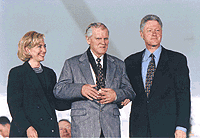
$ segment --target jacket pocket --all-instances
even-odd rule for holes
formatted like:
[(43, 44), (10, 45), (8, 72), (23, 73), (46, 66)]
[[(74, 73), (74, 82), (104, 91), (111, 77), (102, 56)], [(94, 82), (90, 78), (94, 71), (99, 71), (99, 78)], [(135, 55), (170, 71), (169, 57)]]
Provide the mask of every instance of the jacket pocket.
[(86, 109), (82, 108), (83, 109), (71, 109), (71, 116), (85, 116), (86, 114)]

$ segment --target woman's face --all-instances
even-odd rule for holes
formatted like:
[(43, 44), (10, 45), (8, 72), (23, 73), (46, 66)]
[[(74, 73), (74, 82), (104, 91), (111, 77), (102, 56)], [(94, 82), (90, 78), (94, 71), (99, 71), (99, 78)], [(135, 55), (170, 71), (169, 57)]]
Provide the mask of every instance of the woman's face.
[(44, 59), (46, 52), (46, 44), (44, 42), (44, 40), (42, 41), (37, 45), (34, 47), (30, 49), (29, 48), (29, 52), (31, 56), (30, 60), (32, 60), (34, 62), (39, 62), (44, 61)]

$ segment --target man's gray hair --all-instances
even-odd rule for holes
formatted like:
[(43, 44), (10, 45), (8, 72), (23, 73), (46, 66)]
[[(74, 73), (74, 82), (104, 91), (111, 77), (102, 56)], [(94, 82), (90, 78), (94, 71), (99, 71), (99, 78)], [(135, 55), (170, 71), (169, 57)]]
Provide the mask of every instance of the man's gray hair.
[(91, 23), (87, 28), (85, 34), (85, 36), (90, 37), (92, 36), (92, 27), (98, 28), (102, 28), (102, 30), (107, 29), (108, 30), (108, 34), (109, 36), (109, 31), (105, 24), (98, 22), (96, 23)]
[(140, 26), (140, 31), (144, 32), (143, 31), (144, 27), (147, 21), (152, 20), (156, 20), (160, 25), (162, 29), (163, 24), (162, 26), (162, 22), (160, 18), (156, 15), (148, 14), (150, 15), (146, 15), (141, 21)]

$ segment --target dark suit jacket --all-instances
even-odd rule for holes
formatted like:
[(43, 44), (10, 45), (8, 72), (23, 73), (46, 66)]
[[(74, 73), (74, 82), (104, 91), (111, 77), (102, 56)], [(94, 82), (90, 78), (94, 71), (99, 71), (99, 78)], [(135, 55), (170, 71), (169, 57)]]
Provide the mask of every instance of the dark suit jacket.
[(168, 50), (162, 47), (162, 51), (160, 57), (151, 88), (149, 98), (147, 98), (145, 92), (143, 83), (142, 78), (141, 70), (142, 66), (142, 57), (144, 50), (135, 54), (131, 55), (125, 59), (126, 68), (129, 79), (133, 88), (136, 93), (136, 97), (132, 104), (130, 118), (130, 137), (137, 137), (146, 136), (147, 131), (148, 121), (150, 126), (151, 136), (155, 136), (164, 137), (174, 136), (176, 126), (184, 127), (188, 129), (189, 128), (190, 110), (191, 106), (190, 95), (190, 87), (189, 70), (187, 64), (186, 57), (182, 54)]
[(7, 94), (7, 100), (9, 108), (12, 118), (10, 133), (10, 137), (19, 137), (26, 136), (26, 131), (29, 126), (33, 126), (36, 130), (40, 138), (45, 136), (52, 137), (59, 137), (59, 130), (56, 116), (55, 112), (55, 108), (60, 110), (69, 109), (70, 105), (66, 101), (60, 101), (56, 100), (53, 94), (53, 88), (56, 82), (56, 75), (52, 69), (42, 66), (44, 73), (46, 81), (48, 96), (46, 96), (43, 90), (40, 82), (36, 74), (30, 66), (28, 62), (23, 63), (25, 64), (12, 68), (10, 71), (8, 79)]

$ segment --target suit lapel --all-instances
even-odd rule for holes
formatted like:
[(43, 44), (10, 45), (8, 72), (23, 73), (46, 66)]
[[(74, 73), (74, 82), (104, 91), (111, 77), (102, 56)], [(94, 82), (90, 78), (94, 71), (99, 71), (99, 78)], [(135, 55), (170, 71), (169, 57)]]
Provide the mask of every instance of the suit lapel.
[[(43, 105), (49, 114), (52, 115), (52, 110), (48, 101), (46, 97), (40, 82), (37, 76), (31, 67), (28, 62), (25, 62), (25, 67), (28, 72), (27, 71), (27, 75), (30, 80), (31, 83), (32, 81), (32, 85), (36, 86), (35, 87), (35, 90), (32, 90), (38, 93), (36, 94), (38, 94), (40, 98), (42, 103), (43, 103)], [(47, 75), (45, 69), (44, 71), (46, 75), (45, 74), (45, 79), (47, 80), (47, 77), (46, 79)], [(46, 80), (46, 85), (48, 86), (49, 84), (48, 81), (47, 81)], [(48, 89), (48, 87), (47, 87), (47, 91)]]
[(111, 85), (113, 81), (115, 72), (116, 70), (116, 66), (114, 62), (114, 59), (112, 58), (108, 55), (107, 56), (107, 64), (106, 79), (106, 83), (105, 81), (106, 88), (111, 88)]
[(142, 70), (142, 65), (143, 51), (140, 56), (140, 60), (139, 61), (141, 62), (138, 62), (139, 66), (138, 64), (139, 68), (138, 70), (139, 78), (139, 83), (142, 91), (145, 92), (144, 87), (145, 84), (143, 83)]
[(144, 86), (146, 84), (143, 83), (142, 70), (142, 64), (143, 54), (145, 50), (144, 50), (141, 52), (140, 53), (138, 56), (139, 60), (137, 60), (136, 65), (133, 66), (138, 67), (136, 70), (137, 77), (136, 75), (138, 81), (137, 84), (138, 82), (138, 87), (140, 90), (138, 91), (143, 92), (140, 94), (144, 94), (146, 97)]
[(93, 79), (91, 70), (89, 61), (87, 55), (86, 51), (79, 59), (79, 66), (83, 76), (85, 79), (87, 84), (90, 84), (95, 85), (95, 83)]

